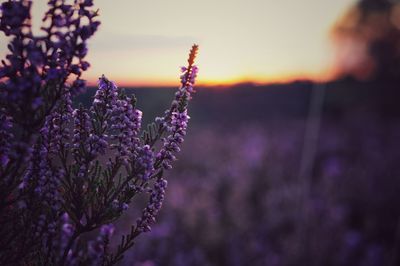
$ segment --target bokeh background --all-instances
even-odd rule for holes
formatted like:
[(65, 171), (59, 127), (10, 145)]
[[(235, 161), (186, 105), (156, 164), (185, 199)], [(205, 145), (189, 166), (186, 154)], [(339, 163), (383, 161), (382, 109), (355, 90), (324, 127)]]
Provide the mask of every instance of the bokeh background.
[[(143, 110), (145, 122), (150, 122), (168, 108), (178, 82), (178, 66), (184, 64), (187, 51), (193, 42), (200, 43), (199, 63), (199, 85), (190, 106), (190, 127), (183, 149), (173, 170), (167, 173), (169, 183), (166, 200), (152, 232), (139, 237), (134, 247), (125, 257), (121, 265), (148, 266), (213, 265), (330, 266), (395, 266), (400, 264), (400, 91), (400, 2), (393, 0), (337, 0), (271, 1), (267, 0), (201, 1), (114, 1), (98, 0), (102, 23), (99, 33), (92, 39), (89, 56), (92, 67), (86, 78), (94, 85), (98, 76), (104, 73), (138, 98), (138, 106)], [(141, 205), (132, 205), (118, 227), (117, 234), (127, 232)], [(45, 4), (38, 1), (33, 4), (38, 15), (44, 10)], [(93, 88), (76, 101), (89, 102)]]
[[(281, 73), (291, 75), (290, 69), (301, 65), (295, 81), (290, 82), (285, 75), (265, 86), (254, 76), (246, 83), (216, 87), (199, 87), (191, 106), (191, 128), (175, 169), (169, 174), (169, 187), (163, 210), (152, 233), (141, 237), (136, 246), (123, 262), (127, 265), (290, 265), (319, 266), (340, 265), (357, 266), (400, 265), (400, 125), (399, 114), (400, 5), (397, 1), (369, 0), (350, 3), (324, 32), (331, 49), (323, 57), (316, 46), (318, 35), (311, 24), (318, 24), (336, 2), (281, 1), (288, 5), (285, 10), (289, 15), (272, 26), (277, 33), (266, 37), (265, 43), (259, 44), (244, 35), (246, 51), (260, 55), (256, 63), (268, 79), (268, 69), (279, 69), (282, 63), (287, 68)], [(172, 95), (171, 90), (137, 89), (139, 104), (150, 117), (166, 108)], [(232, 61), (218, 62), (218, 67), (230, 69), (257, 69), (241, 53), (231, 50), (230, 43), (224, 43), (220, 53), (229, 53)], [(207, 50), (199, 50), (200, 76), (207, 75)], [(268, 55), (276, 41), (289, 56), (285, 59)], [(270, 25), (260, 23), (256, 28), (247, 31), (266, 31)], [(265, 9), (272, 9), (278, 3), (265, 1)], [(288, 36), (282, 45), (282, 36)], [(298, 6), (306, 7), (304, 13)]]

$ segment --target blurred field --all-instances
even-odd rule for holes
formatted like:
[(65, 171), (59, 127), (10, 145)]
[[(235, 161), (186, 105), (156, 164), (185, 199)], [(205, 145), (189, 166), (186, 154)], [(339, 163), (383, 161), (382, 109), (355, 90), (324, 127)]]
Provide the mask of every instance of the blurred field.
[[(400, 171), (398, 165), (400, 161), (400, 109), (396, 103), (399, 95), (393, 82), (356, 82), (350, 78), (321, 85), (305, 82), (257, 87), (248, 83), (230, 88), (199, 88), (190, 107), (191, 122), (189, 132), (175, 168), (167, 174), (169, 184), (166, 201), (153, 231), (140, 237), (121, 265), (350, 265), (399, 265), (400, 215)], [(147, 122), (168, 107), (174, 89), (128, 89), (136, 94), (139, 106), (144, 112)], [(132, 211), (120, 224), (126, 231), (136, 218)]]

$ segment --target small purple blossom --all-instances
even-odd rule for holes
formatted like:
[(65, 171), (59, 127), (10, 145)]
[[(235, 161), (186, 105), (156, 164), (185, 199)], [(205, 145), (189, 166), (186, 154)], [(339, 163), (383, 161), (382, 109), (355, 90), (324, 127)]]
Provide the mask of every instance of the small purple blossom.
[(165, 195), (165, 190), (168, 184), (166, 180), (160, 177), (154, 184), (153, 192), (152, 190), (149, 202), (146, 208), (142, 211), (142, 216), (137, 222), (137, 227), (140, 232), (146, 232), (151, 231), (151, 225), (156, 222), (155, 218), (157, 214), (161, 208)]
[(104, 253), (109, 240), (113, 234), (115, 229), (114, 225), (112, 224), (106, 224), (101, 226), (100, 231), (96, 239), (88, 242), (88, 252), (87, 256), (88, 258), (88, 262), (87, 260), (88, 265), (98, 265), (100, 262), (103, 255), (104, 257)]
[(115, 228), (113, 224), (105, 224), (107, 225), (103, 225), (100, 229), (100, 237), (105, 238), (109, 238), (113, 235)]
[(139, 178), (144, 180), (148, 180), (154, 171), (154, 154), (149, 145), (145, 145), (141, 148), (139, 148), (138, 152), (139, 154), (137, 158), (137, 166), (139, 173)]
[(129, 163), (130, 158), (134, 158), (135, 154), (136, 154), (140, 144), (140, 140), (138, 136), (140, 128), (141, 128), (142, 112), (133, 107), (131, 103), (131, 98), (127, 97), (122, 98), (117, 100), (111, 111), (111, 138), (114, 142), (111, 148), (115, 149), (117, 154), (119, 158), (125, 165)]

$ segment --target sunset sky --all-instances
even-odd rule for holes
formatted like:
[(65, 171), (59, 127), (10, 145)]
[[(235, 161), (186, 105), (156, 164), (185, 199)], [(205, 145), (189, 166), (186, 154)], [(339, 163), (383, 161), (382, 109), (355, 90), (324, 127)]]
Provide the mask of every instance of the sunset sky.
[[(175, 85), (178, 81), (178, 67), (185, 64), (188, 51), (194, 42), (200, 45), (198, 64), (200, 68), (199, 82), (205, 84), (223, 84), (248, 81), (259, 82), (268, 82), (283, 81), (294, 78), (325, 78), (333, 65), (333, 48), (329, 39), (329, 31), (336, 20), (356, 1), (350, 0), (228, 0), (202, 0), (196, 1), (184, 0), (96, 0), (95, 3), (100, 10), (101, 28), (91, 40), (88, 60), (92, 66), (84, 77), (93, 83), (103, 73), (120, 84), (137, 86), (144, 85)], [(33, 20), (34, 25), (37, 29), (47, 1), (34, 1)], [(3, 58), (6, 44), (4, 36), (0, 36), (1, 44), (0, 52)]]

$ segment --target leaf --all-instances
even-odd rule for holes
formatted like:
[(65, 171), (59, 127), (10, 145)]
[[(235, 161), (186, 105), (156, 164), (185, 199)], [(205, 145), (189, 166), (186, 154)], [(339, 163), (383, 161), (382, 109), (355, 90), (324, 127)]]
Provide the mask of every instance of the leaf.
[(160, 136), (157, 124), (153, 122), (147, 125), (147, 130), (144, 130), (142, 134), (142, 139), (145, 145), (152, 145), (157, 141)]

